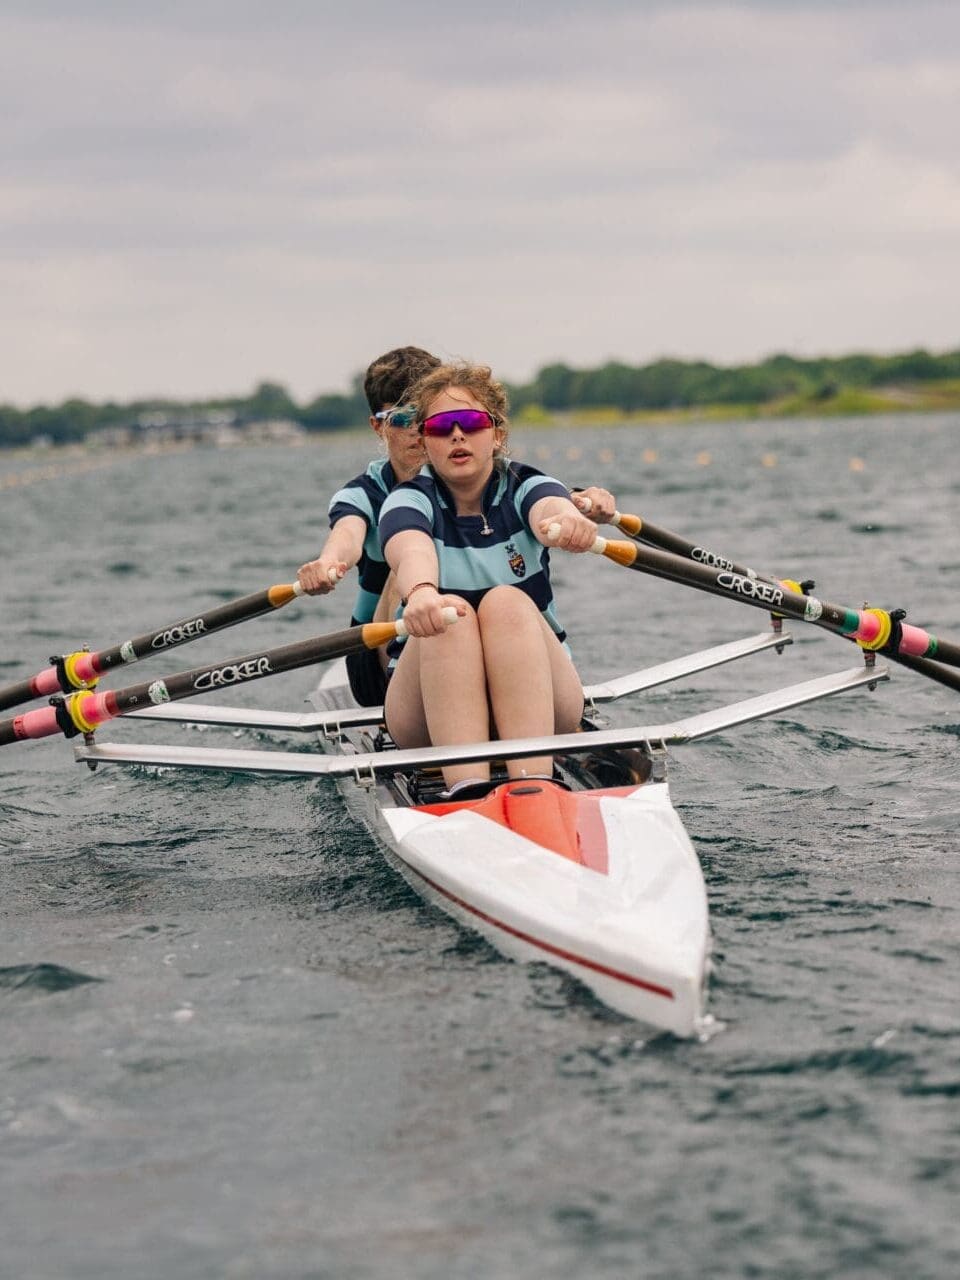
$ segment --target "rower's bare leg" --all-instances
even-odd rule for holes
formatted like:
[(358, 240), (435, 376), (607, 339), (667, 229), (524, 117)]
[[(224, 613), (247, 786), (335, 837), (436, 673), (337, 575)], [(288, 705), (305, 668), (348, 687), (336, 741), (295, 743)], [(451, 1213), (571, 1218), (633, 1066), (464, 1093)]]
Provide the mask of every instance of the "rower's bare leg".
[[(573, 664), (530, 597), (512, 587), (498, 587), (486, 593), (480, 606), (479, 617), (490, 704), (498, 735), (501, 739), (546, 736), (559, 732), (575, 732), (583, 711), (583, 688)], [(552, 775), (552, 756), (546, 755), (507, 762), (511, 778), (532, 774)]]
[[(406, 643), (388, 687), (385, 712), (391, 736), (399, 747), (445, 746), (486, 741), (489, 737), (490, 717), (479, 628), (475, 612), (468, 607), (467, 614), (442, 635), (423, 639), (410, 638)], [(443, 777), (448, 790), (457, 782), (469, 779), (487, 780), (490, 772), (488, 761), (444, 766)]]

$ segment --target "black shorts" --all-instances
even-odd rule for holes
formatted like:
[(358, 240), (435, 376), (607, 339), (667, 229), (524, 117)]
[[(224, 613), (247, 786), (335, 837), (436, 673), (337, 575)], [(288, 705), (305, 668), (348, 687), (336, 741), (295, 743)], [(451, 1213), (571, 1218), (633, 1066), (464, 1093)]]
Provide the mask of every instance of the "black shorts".
[(387, 682), (377, 650), (366, 649), (357, 653), (347, 654), (346, 665), (351, 692), (360, 706), (379, 706), (383, 704), (387, 686)]

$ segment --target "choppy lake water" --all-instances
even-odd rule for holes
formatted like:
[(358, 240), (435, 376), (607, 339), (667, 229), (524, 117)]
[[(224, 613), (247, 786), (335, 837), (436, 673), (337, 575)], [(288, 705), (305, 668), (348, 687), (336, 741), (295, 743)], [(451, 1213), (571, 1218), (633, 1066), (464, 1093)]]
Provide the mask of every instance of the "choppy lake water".
[[(960, 887), (958, 871), (960, 696), (895, 666), (891, 682), (675, 751), (671, 791), (704, 865), (715, 940), (710, 1009), (721, 1028), (703, 1043), (680, 1042), (614, 1015), (552, 968), (515, 966), (416, 897), (364, 832), (351, 826), (332, 783), (79, 768), (62, 738), (2, 748), (0, 767), (0, 1276), (41, 1278), (390, 1277), (539, 1280), (543, 1277), (944, 1277), (960, 1274)], [(910, 622), (960, 638), (960, 415), (893, 419), (515, 432), (515, 453), (572, 483), (606, 483), (625, 509), (766, 572), (816, 578), (818, 595), (836, 603), (909, 607)], [(77, 458), (0, 458), (0, 685), (22, 678), (84, 641), (97, 648), (292, 576), (321, 542), (328, 493), (367, 460), (369, 437), (354, 434), (302, 446), (113, 457), (84, 472)], [(762, 629), (764, 614), (583, 558), (555, 557), (559, 603), (587, 681)], [(854, 646), (794, 623), (795, 644), (612, 709), (614, 722), (659, 721), (856, 663)], [(136, 669), (122, 684), (345, 625), (349, 595), (299, 603)], [(303, 710), (312, 674), (300, 671), (220, 696), (223, 701)], [(118, 723), (98, 736), (257, 745), (257, 737)]]

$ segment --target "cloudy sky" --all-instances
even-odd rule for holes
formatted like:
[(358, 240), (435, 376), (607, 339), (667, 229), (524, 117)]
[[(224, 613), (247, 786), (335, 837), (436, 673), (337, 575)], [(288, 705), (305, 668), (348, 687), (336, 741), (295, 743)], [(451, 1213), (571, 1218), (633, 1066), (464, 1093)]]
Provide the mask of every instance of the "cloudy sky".
[(96, 399), (245, 393), (263, 378), (283, 382), (298, 400), (346, 388), (352, 376), (384, 348), (408, 342), (491, 363), (502, 377), (523, 381), (549, 361), (589, 366), (614, 358), (640, 364), (665, 354), (733, 363), (782, 350), (803, 354), (960, 347), (960, 5), (951, 0), (743, 0), (740, 4), (646, 0), (404, 0), (165, 0), (3, 0), (0, 4), (0, 403), (54, 403), (73, 393)]

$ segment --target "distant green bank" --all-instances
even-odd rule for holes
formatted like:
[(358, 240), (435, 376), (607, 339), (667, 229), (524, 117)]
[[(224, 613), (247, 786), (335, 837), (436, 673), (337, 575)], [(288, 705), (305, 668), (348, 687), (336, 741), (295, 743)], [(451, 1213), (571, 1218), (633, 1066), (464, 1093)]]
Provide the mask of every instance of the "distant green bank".
[[(918, 350), (891, 356), (862, 354), (806, 359), (779, 354), (752, 365), (720, 366), (701, 361), (662, 359), (640, 367), (614, 361), (589, 370), (556, 363), (542, 368), (530, 383), (509, 386), (513, 416), (517, 422), (548, 424), (572, 418), (597, 422), (843, 415), (960, 409), (960, 350), (939, 354)], [(347, 392), (322, 394), (299, 405), (281, 384), (263, 381), (250, 395), (184, 402), (168, 399), (96, 404), (81, 399), (23, 409), (0, 403), (0, 447), (79, 442), (127, 444), (138, 439), (222, 439), (255, 426), (268, 429), (265, 438), (282, 438), (285, 432), (324, 432), (356, 427), (367, 419), (360, 374)]]

